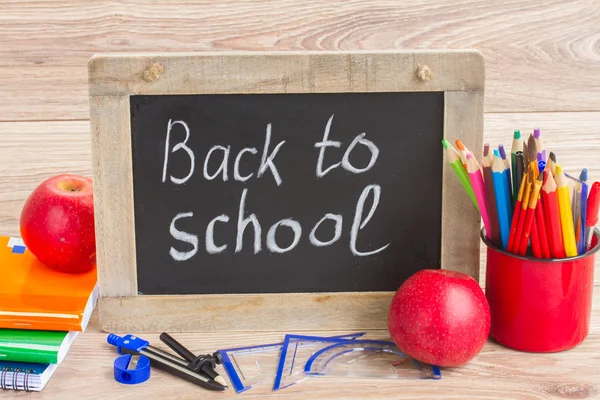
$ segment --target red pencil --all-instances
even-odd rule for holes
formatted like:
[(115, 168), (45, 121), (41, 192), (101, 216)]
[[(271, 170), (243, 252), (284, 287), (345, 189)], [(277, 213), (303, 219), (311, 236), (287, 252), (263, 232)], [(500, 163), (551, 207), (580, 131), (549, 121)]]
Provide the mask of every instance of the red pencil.
[(557, 193), (557, 186), (551, 170), (547, 175), (547, 180), (542, 189), (541, 196), (543, 200), (548, 238), (550, 250), (552, 258), (565, 258), (565, 251), (563, 242), (558, 200)]
[[(540, 192), (540, 197), (536, 210), (536, 214), (535, 221), (538, 227), (538, 231), (543, 258), (551, 258), (549, 242), (547, 232), (545, 217), (545, 209), (544, 202), (541, 196), (541, 190)], [(547, 163), (545, 169), (541, 173), (543, 177), (543, 181), (542, 188), (543, 188), (547, 181), (550, 169)], [(547, 160), (549, 163), (550, 159)]]
[[(536, 212), (532, 210), (529, 211), (533, 211), (534, 217), (533, 215), (533, 220), (530, 234), (531, 246), (534, 257), (538, 258), (542, 258), (543, 254), (541, 248), (540, 240), (539, 235), (538, 228), (536, 220)], [(525, 247), (522, 251), (522, 254), (520, 248), (520, 254), (523, 255), (525, 255), (527, 250), (527, 243), (525, 243)], [(537, 206), (536, 209), (537, 211)]]
[[(519, 255), (525, 255), (526, 253), (528, 241), (531, 235), (531, 234), (535, 212), (535, 209), (537, 205), (539, 194), (541, 188), (543, 176), (538, 174), (538, 178), (535, 182), (532, 189), (529, 201), (529, 206), (527, 210), (524, 225), (519, 244)], [(539, 246), (539, 242), (535, 244)]]
[(544, 215), (544, 205), (540, 198), (540, 200), (536, 208), (536, 212), (535, 221), (537, 225), (542, 254), (544, 258), (551, 258), (550, 249), (548, 240), (547, 233), (546, 223)]
[(517, 234), (517, 228), (521, 212), (523, 199), (523, 195), (524, 189), (526, 185), (527, 175), (528, 174), (524, 173), (518, 193), (516, 202), (514, 207), (513, 218), (511, 222), (511, 227), (509, 236), (509, 240), (508, 244), (507, 249), (510, 253), (512, 251)]

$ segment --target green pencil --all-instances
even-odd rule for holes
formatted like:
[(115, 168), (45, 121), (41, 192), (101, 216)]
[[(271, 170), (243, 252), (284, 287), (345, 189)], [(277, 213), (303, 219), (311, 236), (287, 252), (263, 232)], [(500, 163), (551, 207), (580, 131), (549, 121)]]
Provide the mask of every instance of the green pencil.
[(479, 209), (472, 186), (471, 185), (469, 177), (466, 170), (463, 165), (459, 154), (457, 150), (444, 138), (442, 141), (443, 146), (446, 151), (447, 157), (450, 164), (454, 170), (461, 183), (477, 209), (479, 212)]

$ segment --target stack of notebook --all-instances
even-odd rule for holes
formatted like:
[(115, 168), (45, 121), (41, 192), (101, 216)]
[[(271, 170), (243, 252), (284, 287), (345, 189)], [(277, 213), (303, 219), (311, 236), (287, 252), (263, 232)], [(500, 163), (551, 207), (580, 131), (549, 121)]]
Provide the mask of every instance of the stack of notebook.
[(0, 389), (7, 389), (33, 391), (41, 391), (66, 355), (71, 345), (79, 333), (85, 331), (98, 298), (99, 290), (95, 268), (87, 272), (76, 274), (61, 273), (47, 268), (28, 250), (20, 238), (0, 236), (0, 318)]

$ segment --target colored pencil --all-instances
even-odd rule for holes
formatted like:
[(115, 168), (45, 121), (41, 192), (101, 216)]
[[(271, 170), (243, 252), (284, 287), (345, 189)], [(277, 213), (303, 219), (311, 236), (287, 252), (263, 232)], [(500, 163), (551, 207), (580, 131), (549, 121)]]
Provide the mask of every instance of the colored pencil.
[(509, 251), (514, 253), (518, 253), (522, 235), (524, 229), (525, 219), (529, 202), (531, 191), (531, 187), (533, 183), (533, 172), (530, 168), (523, 178), (523, 184), (524, 186), (522, 202), (519, 218), (517, 223), (517, 227), (514, 241), (513, 246)]
[(588, 176), (586, 168), (583, 168), (580, 174), (579, 178), (581, 182), (581, 201), (580, 199), (581, 209), (579, 225), (580, 226), (579, 233), (579, 238), (577, 243), (578, 253), (581, 254), (585, 253), (586, 249), (586, 218), (587, 210), (588, 188), (587, 182)]
[(518, 128), (513, 131), (510, 158), (503, 144), (494, 149), (486, 142), (484, 146), (481, 162), (458, 138), (454, 148), (446, 139), (442, 141), (449, 161), (480, 214), (487, 239), (508, 252), (543, 259), (560, 259), (584, 254), (592, 245), (595, 227), (600, 219), (600, 182), (588, 183), (587, 169), (583, 168), (578, 179), (566, 173), (557, 162), (556, 154), (545, 149), (540, 129), (536, 128), (525, 137)]
[(498, 149), (501, 157), (508, 171), (507, 180), (508, 180), (507, 185), (509, 192), (509, 197), (511, 206), (512, 208), (513, 200), (512, 178), (511, 176), (510, 163), (503, 145), (499, 143)]
[(513, 250), (515, 239), (517, 235), (517, 228), (519, 220), (521, 214), (523, 195), (524, 190), (526, 183), (526, 176), (522, 176), (521, 183), (517, 196), (515, 196), (516, 200), (513, 213), (513, 217), (511, 221), (511, 225), (507, 250), (511, 253)]
[(491, 231), (489, 215), (486, 199), (485, 186), (482, 175), (481, 167), (474, 157), (469, 153), (467, 156), (467, 170), (475, 196), (479, 206), (480, 213), (486, 233), (486, 238), (491, 239)]
[(499, 152), (496, 148), (494, 151), (494, 160), (492, 166), (493, 177), (498, 213), (502, 247), (503, 249), (507, 249), (510, 230), (510, 221), (512, 217), (512, 209), (507, 186), (508, 178), (507, 179), (508, 170), (500, 156)]
[(494, 188), (492, 171), (491, 167), (493, 159), (493, 155), (489, 150), (489, 144), (485, 144), (482, 161), (483, 176), (484, 178), (486, 197), (486, 202), (488, 209), (488, 213), (490, 217), (491, 241), (498, 246), (501, 246), (501, 240), (495, 193)]
[[(538, 226), (536, 222), (537, 206), (534, 212), (534, 214), (531, 228), (530, 239), (531, 246), (532, 252), (534, 257), (539, 258), (543, 258), (543, 255), (540, 240), (538, 229)], [(527, 243), (525, 243), (525, 247), (523, 255), (525, 255), (527, 251)], [(539, 206), (539, 201), (538, 204)]]
[(546, 151), (541, 138), (541, 133), (539, 128), (535, 128), (534, 131), (533, 135), (535, 140), (537, 160), (539, 161), (546, 160)]
[[(552, 159), (548, 158), (545, 163), (544, 172), (543, 172), (544, 174), (549, 173), (551, 173), (551, 160)], [(547, 175), (545, 175), (544, 178), (544, 184), (545, 184), (547, 177)]]
[[(518, 151), (515, 155), (515, 160), (513, 164), (512, 175), (513, 173), (513, 190), (517, 193), (520, 189), (523, 177), (525, 172), (524, 164), (523, 151)], [(517, 196), (515, 195), (513, 198), (513, 207), (516, 207)], [(522, 140), (521, 142), (521, 148), (522, 146)]]
[(577, 251), (573, 224), (571, 202), (569, 196), (569, 190), (566, 177), (559, 163), (556, 166), (556, 179), (560, 213), (561, 223), (565, 253), (567, 257), (572, 257), (577, 255)]
[(551, 171), (553, 176), (556, 177), (556, 157), (554, 153), (550, 151), (549, 156), (549, 157), (551, 161)]
[[(523, 152), (523, 139), (522, 141), (520, 130), (514, 130), (513, 135), (513, 139), (511, 149), (511, 162), (512, 182), (513, 190), (515, 193), (519, 191), (520, 185), (520, 181), (523, 171), (522, 166), (519, 172), (515, 171), (517, 162), (516, 158), (517, 152)], [(513, 199), (513, 207), (516, 202), (516, 194)]]
[(539, 236), (539, 241), (543, 258), (551, 258), (551, 256), (548, 238), (545, 217), (544, 205), (540, 198), (537, 205), (536, 209), (536, 213), (534, 222), (536, 225)]
[[(542, 176), (538, 174), (538, 177), (533, 184), (533, 185), (529, 199), (528, 207), (526, 211), (526, 215), (522, 233), (519, 244), (519, 255), (526, 255), (527, 245), (530, 238), (536, 209), (542, 184)], [(538, 254), (536, 250), (540, 249), (539, 239), (536, 237), (536, 242), (532, 242), (532, 248), (536, 253), (536, 257), (541, 253), (541, 249)]]
[(447, 158), (455, 173), (462, 185), (468, 195), (475, 206), (479, 210), (476, 198), (467, 173), (461, 161), (460, 155), (456, 149), (444, 138), (442, 141), (443, 146), (446, 151)]
[(571, 205), (572, 209), (573, 227), (574, 225), (575, 242), (578, 243), (580, 239), (581, 235), (581, 227), (580, 223), (581, 219), (581, 193), (582, 191), (581, 182), (575, 179), (575, 184), (572, 193)]
[(546, 181), (542, 188), (541, 195), (545, 213), (546, 215), (548, 239), (549, 243), (551, 256), (554, 258), (564, 258), (565, 254), (562, 233), (556, 183), (552, 173), (548, 170), (545, 177)]
[(455, 142), (460, 155), (461, 155), (461, 159), (464, 165), (465, 169), (466, 169), (467, 158), (466, 157), (468, 153), (470, 153), (469, 149), (468, 149), (460, 139), (456, 139)]
[(586, 249), (590, 250), (593, 236), (593, 231), (595, 226), (598, 222), (599, 217), (600, 201), (600, 182), (594, 182), (590, 189), (588, 200), (587, 208), (586, 223)]

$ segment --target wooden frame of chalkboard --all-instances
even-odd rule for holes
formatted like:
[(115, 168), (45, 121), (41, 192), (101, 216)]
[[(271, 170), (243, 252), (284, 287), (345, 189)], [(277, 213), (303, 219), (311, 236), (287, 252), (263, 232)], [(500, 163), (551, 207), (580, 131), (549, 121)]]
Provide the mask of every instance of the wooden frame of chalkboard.
[[(365, 329), (387, 329), (387, 311), (394, 291), (192, 294), (147, 295), (139, 293), (137, 263), (132, 134), (131, 96), (263, 94), (378, 93), (443, 93), (443, 136), (449, 139), (460, 139), (476, 154), (481, 153), (483, 137), (484, 64), (481, 53), (473, 50), (419, 51), (338, 51), (105, 54), (92, 56), (88, 66), (98, 269), (101, 291), (99, 313), (102, 329), (113, 332), (168, 331), (221, 331)], [(480, 217), (444, 158), (442, 177), (437, 183), (441, 186), (441, 223), (440, 244), (440, 267), (465, 272), (479, 280), (479, 239)], [(440, 138), (434, 138), (441, 149)]]

